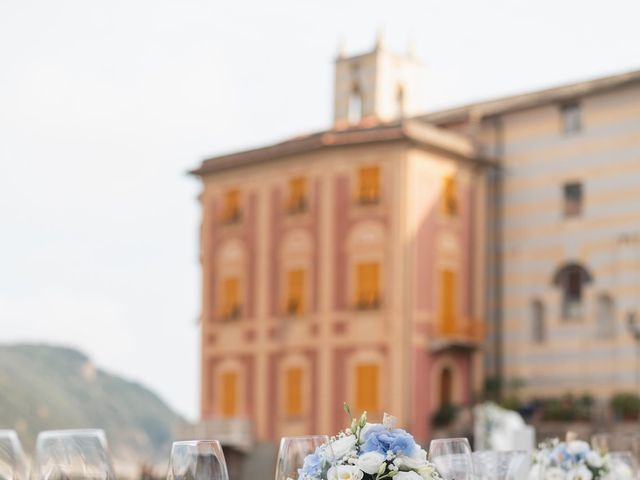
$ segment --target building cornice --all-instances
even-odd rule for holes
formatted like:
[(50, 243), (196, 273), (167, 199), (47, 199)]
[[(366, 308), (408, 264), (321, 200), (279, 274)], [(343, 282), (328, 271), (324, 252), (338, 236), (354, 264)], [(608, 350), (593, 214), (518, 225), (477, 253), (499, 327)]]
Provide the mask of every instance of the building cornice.
[(398, 141), (407, 141), (419, 146), (440, 151), (461, 159), (482, 163), (493, 163), (490, 159), (482, 157), (473, 142), (469, 137), (415, 120), (404, 120), (396, 122), (380, 124), (369, 127), (360, 126), (344, 129), (334, 129), (297, 137), (278, 143), (263, 147), (214, 157), (204, 160), (200, 167), (190, 172), (192, 175), (201, 176), (285, 158), (290, 156), (339, 147)]

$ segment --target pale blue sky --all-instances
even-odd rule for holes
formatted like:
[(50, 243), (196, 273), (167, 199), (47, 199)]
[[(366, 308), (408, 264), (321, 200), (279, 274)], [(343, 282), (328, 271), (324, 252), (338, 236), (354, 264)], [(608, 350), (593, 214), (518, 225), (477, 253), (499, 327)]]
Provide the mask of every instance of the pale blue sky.
[(197, 182), (184, 174), (205, 156), (256, 145), (328, 126), (331, 120), (333, 60), (340, 37), (352, 53), (371, 48), (377, 30), (383, 28), (390, 48), (403, 51), (411, 38), (426, 67), (428, 109), (640, 68), (640, 1), (530, 0), (303, 1), (105, 0), (1, 0), (0, 11), (0, 341), (38, 340), (76, 345), (90, 354), (100, 365), (151, 386), (182, 413), (194, 419), (198, 406), (198, 331), (199, 291)]

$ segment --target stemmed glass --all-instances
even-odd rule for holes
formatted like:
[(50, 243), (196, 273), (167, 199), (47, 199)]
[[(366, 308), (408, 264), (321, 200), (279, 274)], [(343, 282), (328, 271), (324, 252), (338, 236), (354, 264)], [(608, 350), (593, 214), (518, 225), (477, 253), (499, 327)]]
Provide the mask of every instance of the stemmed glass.
[(104, 431), (96, 429), (89, 429), (85, 430), (64, 430), (40, 432), (37, 438), (35, 456), (31, 476), (32, 480), (65, 480), (81, 478), (85, 480), (115, 480), (115, 476), (108, 452), (106, 437)]
[(223, 451), (220, 442), (216, 440), (196, 440), (192, 441), (184, 441), (174, 442), (172, 447), (167, 480), (229, 480), (227, 467)]
[(312, 464), (308, 464), (308, 468), (317, 468), (320, 472), (325, 473), (330, 467), (334, 459), (329, 444), (329, 437), (325, 435), (318, 435), (315, 436), (285, 437), (281, 439), (276, 468), (275, 480), (297, 480), (299, 476), (299, 470), (305, 466), (305, 458), (309, 455), (316, 453), (318, 454), (317, 461)]
[(429, 449), (429, 459), (434, 465), (444, 480), (472, 480), (475, 476), (470, 444), (466, 438), (450, 438), (448, 439), (436, 439), (431, 441)]
[(27, 480), (27, 465), (26, 458), (22, 449), (17, 433), (12, 430), (0, 430), (0, 479), (7, 480)]

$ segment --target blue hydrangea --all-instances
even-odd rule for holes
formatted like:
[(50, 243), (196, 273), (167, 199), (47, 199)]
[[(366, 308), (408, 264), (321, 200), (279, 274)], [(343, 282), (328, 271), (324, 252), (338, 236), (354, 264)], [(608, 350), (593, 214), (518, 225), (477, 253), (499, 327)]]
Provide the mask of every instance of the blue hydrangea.
[(313, 453), (306, 456), (304, 460), (302, 468), (298, 470), (299, 478), (308, 478), (306, 477), (319, 478), (322, 472), (323, 458), (323, 447), (318, 447)]
[(390, 430), (382, 425), (375, 425), (366, 431), (361, 449), (362, 453), (374, 451), (385, 455), (390, 451), (397, 455), (402, 454), (410, 455), (417, 446), (412, 435), (401, 429), (394, 429)]

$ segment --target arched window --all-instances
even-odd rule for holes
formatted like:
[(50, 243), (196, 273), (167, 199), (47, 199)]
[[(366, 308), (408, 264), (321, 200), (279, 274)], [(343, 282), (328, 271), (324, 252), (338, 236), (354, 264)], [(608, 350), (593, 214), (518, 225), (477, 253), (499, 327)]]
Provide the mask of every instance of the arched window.
[(449, 366), (442, 369), (440, 377), (440, 407), (451, 404), (453, 399), (453, 374)]
[(614, 336), (616, 327), (615, 320), (615, 305), (613, 300), (609, 294), (600, 294), (597, 299), (596, 304), (596, 335), (600, 338), (610, 338)]
[(553, 283), (562, 289), (562, 303), (561, 308), (563, 318), (568, 319), (582, 318), (583, 310), (584, 285), (592, 281), (592, 276), (585, 267), (575, 263), (569, 263), (558, 269), (553, 278)]
[(545, 309), (544, 304), (539, 300), (537, 299), (532, 301), (531, 306), (531, 338), (533, 343), (542, 343), (546, 340)]
[(348, 119), (350, 124), (359, 124), (362, 119), (363, 113), (363, 103), (362, 94), (360, 89), (358, 85), (354, 85), (352, 89), (349, 97), (348, 114)]
[(358, 309), (375, 309), (379, 307), (380, 303), (380, 266), (378, 262), (372, 262), (368, 261), (366, 262), (358, 263), (356, 267), (356, 293), (355, 304)]

